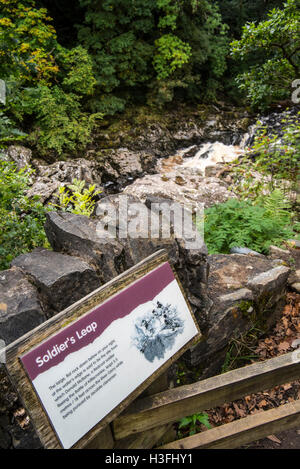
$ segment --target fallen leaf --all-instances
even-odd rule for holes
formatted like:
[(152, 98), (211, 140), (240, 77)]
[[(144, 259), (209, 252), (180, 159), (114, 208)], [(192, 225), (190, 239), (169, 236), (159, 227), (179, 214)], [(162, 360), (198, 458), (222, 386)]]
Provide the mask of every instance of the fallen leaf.
[(268, 405), (267, 401), (264, 399), (258, 403), (258, 407), (261, 408), (266, 406), (267, 405)]
[(286, 390), (291, 389), (292, 385), (289, 383), (284, 385), (283, 384), (283, 388), (286, 392)]
[(233, 406), (235, 410), (238, 417), (242, 417), (241, 418), (246, 416), (246, 414), (245, 410), (240, 408), (236, 403), (233, 403)]
[(281, 342), (278, 346), (278, 350), (281, 351), (287, 351), (290, 347), (290, 346), (289, 342), (285, 341), (283, 342)]
[(281, 440), (280, 440), (274, 435), (271, 435), (267, 436), (268, 439), (276, 443), (281, 444)]

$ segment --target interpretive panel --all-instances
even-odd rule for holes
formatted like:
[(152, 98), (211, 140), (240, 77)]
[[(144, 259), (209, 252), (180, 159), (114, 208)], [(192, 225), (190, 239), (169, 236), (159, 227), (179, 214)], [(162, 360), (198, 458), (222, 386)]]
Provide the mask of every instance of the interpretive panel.
[(195, 338), (199, 336), (199, 330), (182, 291), (169, 262), (164, 262), (76, 319), (18, 357), (19, 358), (59, 441), (62, 448), (71, 448), (92, 429), (138, 389), (145, 382), (152, 376), (158, 376), (157, 372), (174, 356)]

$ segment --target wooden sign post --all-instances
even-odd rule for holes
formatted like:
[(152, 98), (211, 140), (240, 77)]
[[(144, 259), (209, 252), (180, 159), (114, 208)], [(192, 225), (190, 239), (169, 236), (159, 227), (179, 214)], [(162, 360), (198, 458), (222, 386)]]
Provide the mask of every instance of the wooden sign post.
[(181, 286), (169, 262), (165, 251), (159, 251), (28, 333), (9, 346), (6, 352), (6, 366), (45, 448), (83, 448), (94, 439), (96, 435), (114, 419), (143, 391), (201, 336), (199, 329)]

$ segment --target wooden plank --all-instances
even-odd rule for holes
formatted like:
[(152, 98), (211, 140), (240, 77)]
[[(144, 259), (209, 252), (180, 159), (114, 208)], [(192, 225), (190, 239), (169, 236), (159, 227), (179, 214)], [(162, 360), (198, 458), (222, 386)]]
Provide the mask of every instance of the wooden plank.
[(180, 440), (175, 441), (159, 447), (159, 449), (167, 450), (180, 449), (194, 449), (198, 448), (205, 449), (233, 449), (260, 439), (273, 434), (299, 426), (300, 422), (300, 401), (296, 401), (288, 404), (282, 405), (277, 408), (266, 411), (262, 411), (256, 414), (235, 421)]
[[(114, 449), (151, 449), (162, 440), (166, 432), (170, 429), (171, 425), (167, 424), (168, 425), (159, 426), (154, 429), (149, 430), (136, 434), (132, 435), (121, 440), (116, 441), (114, 445)], [(152, 383), (141, 395), (141, 397), (150, 396), (160, 391), (164, 391), (168, 389), (168, 379), (167, 372), (165, 372)]]
[(103, 430), (99, 432), (95, 438), (89, 443), (85, 446), (85, 449), (112, 449), (114, 445), (114, 441), (110, 425), (107, 425)]
[(156, 447), (157, 446), (160, 446), (168, 444), (171, 442), (173, 442), (177, 437), (177, 431), (174, 424), (169, 424), (169, 428), (168, 429), (160, 439), (157, 443)]
[(129, 406), (123, 414), (116, 418), (113, 424), (114, 437), (117, 440), (141, 431), (150, 429), (160, 425), (176, 421), (181, 418), (240, 398), (248, 394), (269, 389), (276, 385), (285, 383), (300, 378), (300, 363), (294, 361), (292, 352), (287, 354), (225, 373), (202, 381), (172, 389), (146, 398), (139, 399)]
[(165, 434), (170, 428), (170, 424), (166, 424), (168, 425), (159, 426), (154, 429), (144, 431), (138, 434), (132, 435), (128, 437), (121, 440), (116, 441), (114, 445), (114, 449), (151, 449), (162, 439)]
[[(84, 298), (39, 326), (8, 346), (6, 350), (6, 366), (12, 380), (29, 414), (39, 436), (45, 448), (63, 448), (41, 403), (19, 359), (24, 354), (75, 321), (88, 312), (116, 294), (160, 265), (168, 261), (168, 256), (165, 250), (160, 250), (90, 294)], [(189, 309), (199, 334), (176, 353), (153, 374), (150, 378), (145, 381), (116, 408), (111, 411), (104, 419), (75, 444), (72, 448), (82, 448), (94, 440), (98, 433), (102, 430), (160, 375), (166, 371), (173, 362), (199, 339), (200, 332), (190, 306)], [(186, 298), (180, 282), (178, 282), (181, 290)]]

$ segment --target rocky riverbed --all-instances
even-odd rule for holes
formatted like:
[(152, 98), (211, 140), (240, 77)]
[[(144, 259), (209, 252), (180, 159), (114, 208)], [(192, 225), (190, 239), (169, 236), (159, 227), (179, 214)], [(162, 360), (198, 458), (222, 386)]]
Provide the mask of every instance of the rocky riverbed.
[[(189, 160), (198, 154), (199, 162), (204, 160), (207, 151), (202, 149), (204, 144), (214, 145), (213, 153), (218, 160), (223, 157), (227, 160), (232, 158), (232, 151), (239, 153), (238, 146), (241, 145), (249, 126), (254, 123), (255, 118), (244, 110), (232, 110), (225, 107), (207, 106), (200, 106), (196, 109), (182, 109), (161, 115), (143, 115), (141, 110), (138, 116), (125, 117), (119, 122), (114, 122), (99, 130), (93, 142), (84, 155), (76, 158), (69, 158), (65, 161), (48, 161), (39, 159), (37, 155), (29, 149), (21, 146), (10, 146), (6, 152), (6, 158), (14, 160), (20, 168), (29, 163), (35, 170), (29, 195), (39, 195), (44, 203), (51, 201), (59, 186), (70, 182), (75, 178), (85, 180), (88, 184), (92, 183), (103, 190), (103, 195), (118, 193), (136, 180), (145, 176), (160, 174), (163, 169), (160, 165), (160, 161), (165, 158), (177, 158), (181, 155), (187, 165)], [(202, 174), (199, 164), (189, 172)], [(207, 161), (215, 163), (214, 157), (209, 157)], [(204, 153), (202, 158), (199, 151)]]
[(206, 207), (235, 196), (230, 188), (232, 183), (231, 175), (223, 171), (225, 166), (242, 156), (247, 146), (252, 144), (256, 129), (255, 123), (258, 119), (272, 132), (280, 133), (282, 119), (296, 114), (296, 107), (286, 111), (274, 112), (266, 116), (255, 116), (242, 109), (232, 110), (223, 105), (219, 107), (213, 106), (200, 106), (196, 109), (183, 109), (167, 113), (163, 116), (147, 115), (130, 116), (99, 130), (93, 142), (84, 155), (64, 161), (47, 162), (38, 158), (30, 149), (16, 145), (10, 146), (6, 151), (5, 157), (16, 162), (19, 168), (29, 164), (35, 169), (29, 196), (38, 195), (45, 204), (54, 201), (58, 188), (71, 182), (74, 178), (86, 181), (87, 184), (95, 184), (97, 189), (102, 190), (101, 197), (122, 192), (133, 195), (142, 200), (149, 194), (185, 203), (191, 201), (203, 202)]

